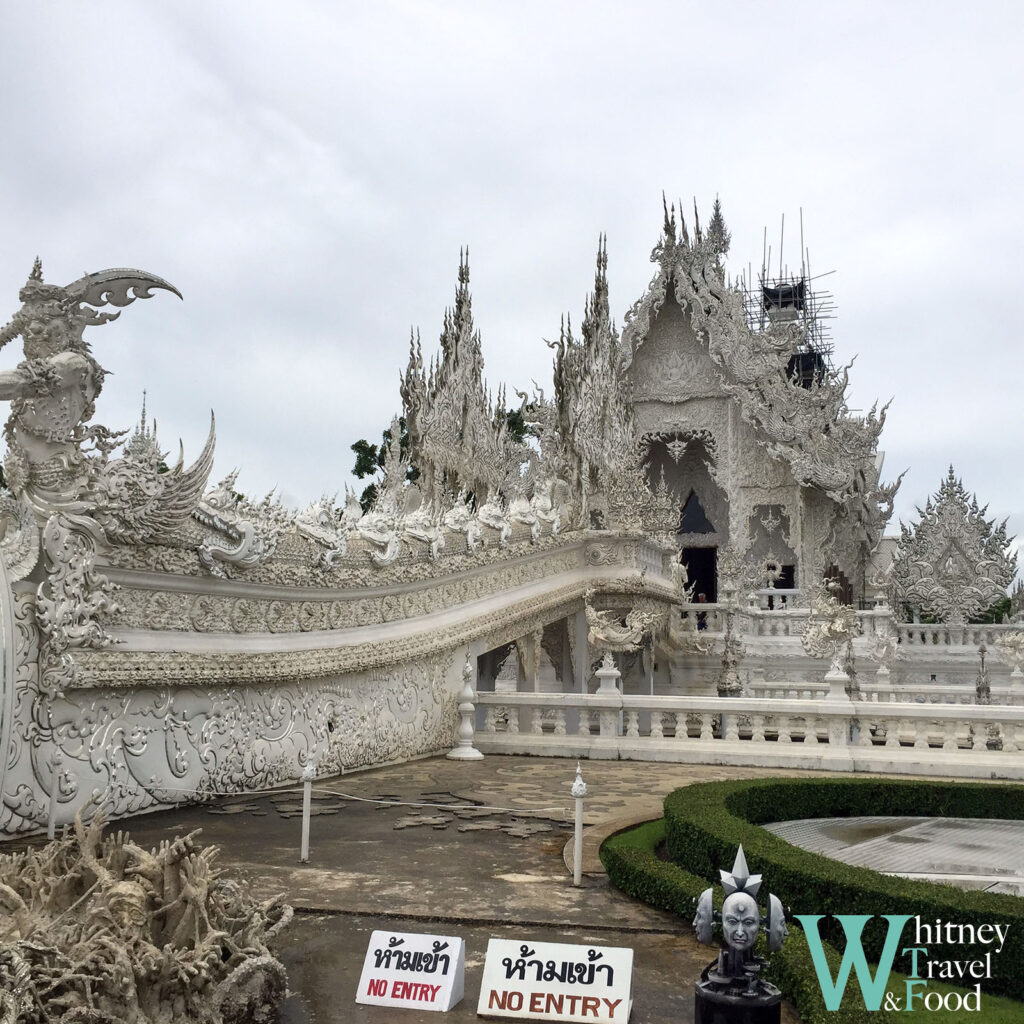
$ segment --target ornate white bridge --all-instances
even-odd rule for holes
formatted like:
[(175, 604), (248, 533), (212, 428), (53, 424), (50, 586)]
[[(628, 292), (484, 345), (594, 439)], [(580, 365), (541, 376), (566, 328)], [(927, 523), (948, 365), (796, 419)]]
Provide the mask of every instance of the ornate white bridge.
[[(299, 512), (239, 492), (236, 472), (211, 487), (215, 426), (192, 466), (168, 457), (144, 416), (130, 437), (91, 421), (105, 373), (82, 334), (117, 317), (108, 310), (174, 287), (151, 273), (113, 268), (58, 287), (45, 282), (38, 260), (19, 295), (22, 305), (0, 332), (0, 347), (21, 338), (24, 359), (0, 373), (0, 400), (10, 402), (0, 512), (0, 836), (37, 830), (95, 804), (114, 817), (216, 794), (255, 790), (294, 780), (310, 764), (322, 775), (449, 750), (467, 661), (479, 692), (477, 739), (483, 750), (1021, 778), (1024, 630), (963, 624), (1002, 594), (1013, 575), (1003, 527), (994, 529), (951, 472), (920, 530), (880, 557), (897, 484), (883, 484), (877, 442), (885, 412), (852, 417), (846, 406), (846, 374), (820, 369), (799, 383), (790, 365), (814, 338), (794, 320), (750, 317), (745, 296), (724, 279), (728, 234), (718, 204), (707, 232), (688, 232), (667, 209), (652, 284), (628, 314), (621, 339), (609, 314), (604, 243), (578, 339), (565, 327), (555, 345), (554, 397), (523, 395), (516, 411), (486, 387), (464, 260), (436, 358), (425, 361), (417, 339), (400, 385), (404, 419), (392, 422), (372, 500), (321, 498)], [(894, 595), (909, 606), (935, 609), (946, 624), (899, 624), (890, 607)], [(903, 558), (902, 577), (884, 577)]]

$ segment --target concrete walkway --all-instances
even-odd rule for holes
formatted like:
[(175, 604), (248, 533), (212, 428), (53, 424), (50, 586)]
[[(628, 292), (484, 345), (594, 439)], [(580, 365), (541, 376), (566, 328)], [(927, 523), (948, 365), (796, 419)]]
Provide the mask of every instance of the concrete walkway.
[(282, 892), (299, 913), (278, 943), (293, 994), (282, 1008), (279, 1024), (322, 1024), (339, 1021), (439, 1024), (436, 1013), (356, 1005), (354, 997), (370, 933), (376, 928), (460, 935), (467, 944), (466, 995), (446, 1019), (475, 1022), (483, 960), (488, 937), (633, 947), (633, 1023), (676, 1024), (693, 1020), (693, 982), (713, 952), (697, 944), (688, 925), (672, 915), (636, 903), (610, 887), (595, 854), (601, 838), (624, 822), (660, 817), (662, 798), (674, 788), (696, 781), (779, 774), (753, 769), (617, 762), (585, 762), (583, 769), (588, 788), (585, 821), (592, 828), (586, 845), (584, 886), (574, 889), (562, 852), (572, 833), (572, 784), (576, 763), (565, 759), (490, 756), (475, 763), (430, 759), (327, 780), (315, 786), (309, 864), (300, 864), (301, 789), (140, 816), (127, 823), (134, 838), (143, 845), (201, 826), (203, 842), (220, 845), (219, 866), (248, 879), (263, 898)]

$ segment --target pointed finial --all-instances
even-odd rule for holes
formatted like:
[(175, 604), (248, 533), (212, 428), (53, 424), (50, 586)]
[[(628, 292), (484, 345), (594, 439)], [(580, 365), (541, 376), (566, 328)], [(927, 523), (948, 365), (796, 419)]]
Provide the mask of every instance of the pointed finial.
[(663, 230), (666, 238), (674, 243), (676, 236), (674, 206), (670, 209), (666, 196), (663, 190), (663, 200), (664, 222)]
[(689, 235), (685, 221), (685, 218), (682, 213), (682, 202), (679, 198), (678, 203), (680, 214), (680, 228), (681, 240), (686, 247), (689, 247), (690, 242)]
[(607, 264), (607, 254), (606, 237), (602, 232), (599, 236), (596, 265), (596, 277), (597, 281), (603, 280), (606, 274)]
[(693, 198), (694, 214), (694, 228), (696, 240), (699, 244), (702, 240), (702, 233), (700, 225), (698, 208), (695, 195)]
[(587, 787), (582, 777), (581, 762), (577, 762), (575, 779), (571, 788), (571, 793), (574, 798), (581, 799), (586, 796)]
[(761, 883), (761, 875), (750, 875), (741, 844), (740, 844), (731, 872), (720, 871), (724, 892), (726, 896), (730, 895), (734, 892), (744, 892), (752, 897), (756, 895)]

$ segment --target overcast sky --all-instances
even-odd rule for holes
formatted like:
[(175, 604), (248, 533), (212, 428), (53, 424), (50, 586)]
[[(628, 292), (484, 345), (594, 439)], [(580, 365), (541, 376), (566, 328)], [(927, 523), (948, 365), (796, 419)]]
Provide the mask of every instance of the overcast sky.
[[(837, 364), (858, 356), (851, 374), (852, 408), (894, 398), (882, 438), (889, 479), (908, 467), (890, 530), (936, 489), (949, 464), (1014, 533), (1024, 534), (1024, 413), (1019, 309), (1024, 222), (1021, 47), (1024, 43), (1024, 5), (1009, 2), (833, 3), (521, 3), (106, 3), (5, 4), (0, 57), (3, 153), (0, 163), (0, 316), (7, 319), (37, 253), (47, 280), (62, 284), (110, 265), (142, 268), (175, 283), (185, 302), (163, 292), (87, 335), (109, 376), (95, 418), (113, 429), (135, 423), (144, 387), (164, 444), (198, 455), (213, 407), (218, 431), (216, 475), (241, 466), (238, 488), (258, 496), (276, 485), (289, 505), (301, 505), (352, 480), (352, 441), (377, 437), (400, 406), (397, 375), (407, 360), (410, 326), (421, 330), (425, 356), (436, 348), (445, 306), (452, 302), (460, 246), (470, 246), (473, 297), (489, 382), (527, 390), (534, 379), (550, 394), (551, 354), (541, 339), (556, 337), (562, 313), (580, 320), (600, 232), (607, 232), (612, 310), (619, 322), (650, 280), (649, 252), (660, 232), (662, 191), (708, 210), (717, 193), (733, 236), (730, 269), (761, 264), (763, 229), (777, 252), (781, 216), (786, 215), (786, 263), (797, 263), (800, 209), (814, 272), (837, 271), (825, 280), (838, 304), (833, 330)], [(0, 355), (0, 368), (13, 367), (22, 356), (13, 345)]]

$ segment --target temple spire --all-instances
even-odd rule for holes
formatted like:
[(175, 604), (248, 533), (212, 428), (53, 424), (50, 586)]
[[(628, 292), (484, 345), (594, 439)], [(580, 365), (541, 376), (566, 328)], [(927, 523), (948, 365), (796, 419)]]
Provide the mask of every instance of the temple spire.
[(728, 230), (722, 212), (720, 200), (717, 194), (716, 195), (707, 232), (707, 239), (721, 257), (728, 253), (731, 242), (731, 234)]

